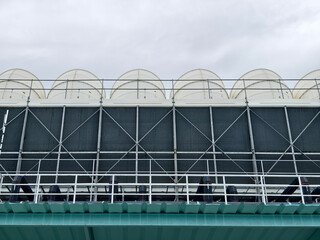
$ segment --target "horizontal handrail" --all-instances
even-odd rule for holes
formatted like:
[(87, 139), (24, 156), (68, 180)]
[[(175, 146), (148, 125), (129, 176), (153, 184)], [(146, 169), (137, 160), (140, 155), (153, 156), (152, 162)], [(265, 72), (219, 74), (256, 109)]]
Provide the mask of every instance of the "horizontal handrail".
[[(88, 174), (34, 174), (30, 173), (23, 176), (23, 181), (21, 174), (0, 174), (0, 197), (2, 201), (22, 201), (27, 198), (36, 203), (43, 201), (54, 201), (55, 197), (61, 197), (60, 201), (97, 201), (99, 200), (115, 202), (128, 201), (147, 201), (151, 203), (154, 201), (185, 201), (189, 203), (193, 201), (198, 202), (216, 202), (224, 201), (225, 203), (242, 201), (247, 202), (262, 202), (266, 204), (274, 202), (292, 201), (304, 203), (315, 203), (320, 196), (320, 175), (260, 175), (250, 174), (246, 175), (242, 174), (169, 174), (91, 174), (91, 178), (100, 178), (101, 181), (94, 182), (88, 178)], [(122, 177), (128, 178), (133, 177), (146, 177), (143, 182), (126, 180)], [(180, 177), (183, 181), (175, 182), (171, 181), (167, 182), (169, 176), (173, 177), (175, 176)], [(249, 177), (255, 177), (259, 182), (248, 181)], [(55, 181), (53, 177), (58, 177), (59, 181)], [(55, 185), (56, 191), (51, 190)], [(242, 183), (243, 178), (246, 182)], [(305, 180), (309, 179), (310, 183)], [(163, 178), (167, 179), (165, 182)]]

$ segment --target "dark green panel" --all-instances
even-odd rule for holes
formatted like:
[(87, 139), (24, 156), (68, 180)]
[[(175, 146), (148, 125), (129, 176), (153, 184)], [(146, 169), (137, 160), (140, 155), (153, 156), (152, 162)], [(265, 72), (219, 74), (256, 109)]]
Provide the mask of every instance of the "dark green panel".
[(316, 173), (320, 173), (320, 155), (310, 155), (298, 154), (300, 155), (296, 155), (296, 160), (298, 171), (301, 174), (307, 174)]
[(152, 167), (152, 172), (157, 173), (174, 172), (174, 165), (173, 154), (164, 154), (156, 153), (158, 154), (152, 153), (139, 153), (138, 157), (139, 159), (139, 171), (149, 172), (150, 168), (150, 159), (152, 163), (151, 165)]
[(125, 173), (123, 172), (134, 173), (135, 171), (135, 153), (121, 154), (123, 153), (114, 153), (108, 154), (102, 153), (104, 154), (100, 154), (99, 169), (101, 173), (107, 172), (112, 173)]
[(3, 152), (0, 156), (0, 172), (3, 173), (7, 173), (5, 172), (11, 173), (15, 173), (16, 169), (18, 154), (3, 154)]
[[(178, 172), (182, 174), (186, 173), (187, 172), (196, 172), (200, 173), (202, 172), (207, 173), (208, 171), (207, 167), (210, 161), (212, 161), (212, 154), (205, 154), (199, 153), (201, 154), (178, 154)], [(214, 169), (211, 169), (211, 173), (212, 171)]]
[[(298, 137), (303, 129), (307, 126), (320, 110), (319, 108), (288, 108), (288, 111), (291, 128), (293, 141)], [(302, 151), (320, 152), (320, 116), (318, 115), (317, 117), (297, 140), (294, 144), (296, 146)]]
[(9, 111), (8, 118), (7, 122), (9, 123), (6, 128), (4, 139), (4, 141), (2, 151), (19, 151), (20, 142), (22, 129), (23, 128), (23, 124), (25, 112), (21, 113), (24, 109), (25, 108), (10, 108)]
[(255, 150), (258, 152), (270, 152), (274, 151), (281, 152), (285, 151), (288, 146), (290, 145), (289, 140), (284, 108), (251, 108), (251, 117), (254, 139)]
[(176, 112), (177, 137), (177, 147), (178, 151), (204, 151), (208, 149), (211, 144), (210, 121), (209, 108), (176, 108), (180, 112)]
[[(21, 168), (21, 172), (37, 173), (38, 171), (39, 170), (43, 172), (51, 172), (51, 173), (55, 172), (56, 168), (56, 164), (57, 154), (24, 154), (22, 159)], [(40, 169), (39, 166), (39, 161), (40, 163)]]
[[(27, 124), (27, 128), (25, 137), (24, 148), (25, 151), (50, 151), (54, 149), (57, 149), (58, 141), (55, 140), (54, 137), (59, 141), (60, 135), (61, 122), (62, 114), (62, 108), (31, 108), (32, 114), (29, 112)], [(43, 125), (36, 119), (37, 117), (43, 124)], [(51, 134), (45, 129), (46, 127), (51, 133)]]
[[(173, 151), (173, 124), (171, 108), (154, 108), (140, 107), (139, 110), (139, 140), (145, 135), (144, 139), (140, 143), (143, 148), (148, 151)], [(154, 129), (145, 136), (146, 133), (154, 127), (166, 114), (168, 114)]]
[[(136, 108), (124, 108), (119, 107), (117, 108), (105, 108), (105, 110), (110, 116), (103, 112), (102, 134), (101, 139), (101, 147), (102, 151), (127, 151), (135, 145), (135, 143), (130, 137), (130, 136), (135, 139), (136, 112)], [(124, 130), (120, 129), (123, 128)], [(127, 136), (126, 131), (128, 134)]]
[(215, 140), (219, 139), (216, 144), (217, 144), (217, 150), (221, 149), (224, 151), (236, 152), (239, 151), (250, 151), (250, 143), (247, 116), (246, 111), (231, 127), (231, 125), (240, 115), (246, 109), (242, 108), (213, 108), (213, 122), (214, 128)]
[(247, 154), (238, 155), (234, 154), (227, 155), (218, 154), (216, 155), (217, 163), (217, 169), (219, 173), (231, 174), (240, 173), (240, 174), (251, 173), (253, 172), (252, 165), (252, 156)]
[(260, 172), (264, 171), (264, 173), (270, 172), (268, 173), (272, 174), (286, 174), (295, 173), (294, 165), (293, 163), (292, 156), (288, 155), (281, 156), (280, 154), (278, 155), (265, 155), (257, 154), (256, 157), (260, 167), (261, 161), (263, 162), (263, 170), (261, 169), (257, 170)]
[(73, 155), (67, 154), (63, 154), (61, 155), (59, 172), (62, 173), (75, 173), (79, 172), (81, 173), (85, 173), (87, 172), (91, 174), (93, 163), (93, 162), (96, 158), (96, 154), (71, 154)]
[[(65, 118), (63, 140), (64, 138), (63, 144), (67, 149), (69, 151), (96, 151), (97, 147), (98, 122), (99, 118), (99, 113), (97, 112), (98, 108), (66, 108), (66, 113)], [(75, 130), (76, 130), (70, 137), (65, 140), (65, 138), (71, 134)], [(92, 117), (87, 121), (86, 121), (91, 115)], [(81, 127), (78, 129), (76, 128)]]

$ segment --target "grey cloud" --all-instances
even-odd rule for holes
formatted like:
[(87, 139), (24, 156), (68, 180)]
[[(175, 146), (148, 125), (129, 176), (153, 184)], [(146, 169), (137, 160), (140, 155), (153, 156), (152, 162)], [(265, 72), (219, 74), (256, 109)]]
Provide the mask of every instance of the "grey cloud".
[(319, 67), (319, 57), (320, 16), (318, 12), (320, 1), (275, 0), (249, 1), (216, 1), (209, 0), (197, 1), (141, 1), (137, 0), (111, 1), (61, 1), (29, 1), (5, 0), (0, 2), (0, 72), (15, 67), (25, 68), (41, 78), (54, 79), (64, 71), (74, 68), (83, 68), (91, 71), (101, 78), (117, 78), (123, 73), (134, 68), (144, 68), (155, 72), (160, 78), (173, 79), (177, 78), (187, 71), (198, 67), (207, 68), (215, 72), (222, 78), (237, 78), (246, 72), (258, 67), (272, 68), (284, 78), (298, 78)]

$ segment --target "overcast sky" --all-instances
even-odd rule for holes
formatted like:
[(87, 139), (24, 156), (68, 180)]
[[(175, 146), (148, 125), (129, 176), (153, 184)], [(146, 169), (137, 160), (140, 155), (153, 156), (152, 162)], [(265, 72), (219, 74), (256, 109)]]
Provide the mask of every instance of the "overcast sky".
[(299, 78), (311, 71), (320, 68), (320, 1), (284, 0), (241, 0), (184, 0), (158, 1), (120, 0), (108, 1), (76, 0), (32, 1), (0, 0), (0, 72), (17, 67), (31, 71), (39, 78), (56, 79), (61, 73), (74, 68), (81, 68), (91, 71), (100, 78), (117, 78), (126, 71), (137, 68), (149, 69), (163, 79), (176, 79), (187, 71), (197, 68), (205, 68), (211, 70), (223, 78), (238, 78), (243, 74), (255, 68), (269, 68), (277, 72), (284, 78)]

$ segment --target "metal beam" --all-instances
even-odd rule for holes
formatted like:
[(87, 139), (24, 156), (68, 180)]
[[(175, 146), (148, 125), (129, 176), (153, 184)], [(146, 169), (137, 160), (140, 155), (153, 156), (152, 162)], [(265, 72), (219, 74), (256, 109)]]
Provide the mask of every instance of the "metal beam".
[[(179, 180), (178, 179), (178, 167), (177, 150), (177, 140), (176, 123), (176, 113), (175, 100), (175, 96), (173, 80), (172, 81), (172, 93), (173, 91), (172, 100), (172, 104), (173, 120), (172, 125), (173, 123), (173, 149), (174, 155), (173, 153), (174, 161), (174, 169), (175, 175), (174, 180), (175, 184), (177, 184)], [(176, 187), (175, 190), (176, 193), (175, 200), (178, 200), (178, 187)]]
[[(137, 106), (136, 109), (136, 140), (135, 138), (136, 142), (136, 146), (135, 159), (135, 171), (137, 175), (138, 173), (138, 164), (139, 152), (138, 154), (139, 150), (139, 143), (138, 145), (139, 141), (139, 106)], [(137, 183), (138, 181), (138, 177), (136, 174), (135, 182)]]
[(173, 135), (173, 149), (174, 165), (175, 179), (175, 183), (179, 182), (178, 181), (178, 175), (177, 177), (178, 171), (178, 167), (177, 150), (177, 142), (176, 125), (176, 114), (175, 105), (173, 104)]
[(293, 153), (295, 153), (293, 145), (291, 130), (289, 119), (287, 108), (288, 107), (284, 106), (284, 110), (285, 114), (286, 122), (288, 133), (290, 144), (291, 150), (293, 161), (295, 172), (297, 175), (298, 173), (298, 171), (296, 161), (295, 154)]
[(32, 91), (33, 79), (31, 81), (28, 98), (27, 99), (27, 104), (26, 106), (24, 119), (22, 131), (20, 141), (19, 152), (18, 156), (18, 160), (16, 170), (17, 175), (19, 172), (20, 174), (22, 162), (22, 154), (24, 143), (25, 134), (26, 130), (26, 126), (28, 117), (29, 107), (31, 92)]
[(58, 181), (58, 174), (60, 166), (61, 151), (63, 135), (64, 130), (65, 114), (66, 107), (64, 104), (62, 111), (61, 126), (60, 131), (59, 144), (58, 153), (56, 169), (56, 174), (57, 174), (55, 178), (55, 183), (59, 182)]
[(100, 159), (101, 141), (102, 123), (102, 112), (103, 114), (102, 107), (102, 93), (101, 95), (99, 111), (99, 117), (97, 139), (97, 148), (95, 169), (91, 169), (94, 171), (95, 171), (96, 176), (94, 178), (95, 188), (94, 201), (97, 201), (97, 195), (98, 189), (96, 184), (98, 183), (98, 178), (99, 178), (97, 174), (99, 173), (99, 165)]
[[(215, 177), (215, 182), (218, 183), (217, 170), (217, 165), (216, 156), (215, 151), (216, 153), (215, 143), (214, 145), (215, 141), (214, 128), (213, 121), (212, 108), (211, 106), (209, 107), (210, 121), (211, 136), (212, 142), (212, 150), (213, 158), (214, 168), (214, 172), (216, 176)], [(208, 173), (210, 173), (209, 164), (208, 166)]]
[(22, 161), (22, 154), (24, 143), (25, 134), (26, 130), (26, 126), (27, 122), (29, 109), (29, 105), (26, 106), (25, 114), (24, 118), (22, 131), (20, 141), (19, 152), (18, 156), (18, 160), (16, 169), (16, 173), (20, 173), (21, 169)]
[[(258, 173), (257, 164), (255, 148), (254, 141), (252, 126), (250, 111), (250, 109), (248, 105), (247, 106), (247, 114), (248, 126), (249, 130), (250, 144), (252, 156), (252, 161), (253, 171), (256, 175)], [(259, 179), (257, 178), (255, 178), (255, 180), (257, 184), (259, 183)]]
[[(252, 163), (253, 171), (256, 175), (258, 173), (256, 157), (254, 141), (252, 126), (250, 110), (248, 102), (247, 92), (246, 87), (245, 79), (243, 79), (243, 83), (245, 95), (245, 100), (247, 116), (248, 126), (249, 130), (250, 144), (251, 149), (250, 149), (252, 153)], [(255, 183), (258, 184), (259, 184), (259, 178), (257, 177), (255, 177)]]

